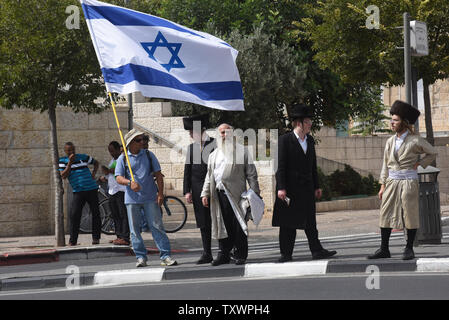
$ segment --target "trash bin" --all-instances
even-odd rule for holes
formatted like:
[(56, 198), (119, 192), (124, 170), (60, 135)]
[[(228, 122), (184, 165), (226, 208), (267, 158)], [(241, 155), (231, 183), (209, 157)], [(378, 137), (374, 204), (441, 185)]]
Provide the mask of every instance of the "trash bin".
[(418, 244), (441, 244), (442, 235), (440, 205), (440, 200), (439, 187), (437, 177), (440, 171), (439, 169), (431, 166), (428, 166), (425, 170), (420, 166), (418, 167), (419, 185), (419, 206), (420, 226), (417, 232), (417, 240)]

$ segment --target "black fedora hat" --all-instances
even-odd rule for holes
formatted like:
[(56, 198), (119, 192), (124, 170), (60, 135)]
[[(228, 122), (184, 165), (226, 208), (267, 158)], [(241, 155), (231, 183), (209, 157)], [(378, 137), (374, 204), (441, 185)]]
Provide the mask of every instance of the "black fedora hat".
[(299, 118), (313, 118), (313, 112), (312, 108), (308, 107), (304, 104), (300, 103), (295, 103), (291, 108), (289, 118), (293, 121)]
[(396, 100), (393, 104), (390, 109), (390, 114), (393, 115), (397, 115), (402, 119), (407, 120), (410, 124), (414, 124), (420, 115), (420, 111), (409, 104), (400, 100)]
[(209, 125), (209, 115), (207, 114), (198, 114), (200, 115), (196, 115), (188, 116), (183, 118), (184, 129), (187, 130), (193, 130), (193, 122), (196, 121), (201, 121), (201, 129), (204, 129), (208, 127)]

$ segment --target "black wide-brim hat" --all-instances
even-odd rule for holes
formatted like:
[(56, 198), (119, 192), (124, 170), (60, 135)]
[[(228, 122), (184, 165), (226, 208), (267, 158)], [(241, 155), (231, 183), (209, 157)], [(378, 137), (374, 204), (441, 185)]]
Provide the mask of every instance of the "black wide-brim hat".
[(201, 129), (204, 129), (208, 127), (209, 125), (209, 115), (207, 114), (204, 114), (200, 115), (194, 115), (186, 117), (183, 118), (184, 129), (187, 130), (193, 130), (193, 122), (196, 121), (201, 121)]
[(420, 111), (409, 104), (405, 102), (398, 100), (396, 100), (393, 104), (390, 109), (390, 114), (393, 115), (397, 115), (402, 119), (406, 120), (411, 124), (415, 124), (415, 123), (420, 115)]
[(291, 108), (290, 114), (289, 116), (291, 120), (292, 121), (293, 121), (299, 118), (312, 118), (314, 117), (312, 108), (308, 107), (304, 104), (300, 103), (295, 103)]

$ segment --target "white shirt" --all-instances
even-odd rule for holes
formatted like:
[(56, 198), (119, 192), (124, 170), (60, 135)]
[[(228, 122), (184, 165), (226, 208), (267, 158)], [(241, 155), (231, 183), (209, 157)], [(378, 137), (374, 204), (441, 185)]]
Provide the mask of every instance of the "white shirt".
[[(111, 195), (113, 195), (120, 191), (124, 192), (126, 191), (126, 187), (125, 185), (121, 185), (117, 182), (114, 174), (110, 174), (107, 176), (108, 182), (108, 186), (109, 188), (108, 193)], [(112, 159), (108, 166), (109, 169), (115, 168), (116, 160)]]
[(217, 155), (215, 161), (215, 165), (214, 172), (213, 172), (216, 185), (216, 188), (220, 190), (224, 190), (222, 183), (222, 178), (225, 168), (226, 164), (226, 160), (225, 156), (221, 150), (217, 150)]
[(306, 134), (304, 140), (301, 139), (298, 134), (294, 131), (293, 131), (302, 148), (305, 154), (306, 152), (307, 154), (307, 136)]
[(406, 132), (399, 137), (398, 138), (396, 134), (395, 145), (395, 152), (398, 152), (399, 148), (400, 148), (409, 132), (408, 131), (407, 129)]

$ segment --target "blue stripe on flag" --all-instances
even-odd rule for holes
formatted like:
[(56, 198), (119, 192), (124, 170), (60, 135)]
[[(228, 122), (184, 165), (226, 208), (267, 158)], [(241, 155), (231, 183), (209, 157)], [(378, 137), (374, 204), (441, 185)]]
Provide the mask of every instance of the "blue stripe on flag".
[(105, 19), (117, 26), (153, 26), (170, 28), (181, 32), (185, 32), (202, 38), (204, 37), (169, 21), (151, 15), (129, 10), (120, 7), (104, 6), (93, 6), (82, 4), (83, 10), (87, 19)]
[(190, 93), (205, 101), (211, 101), (243, 99), (243, 93), (240, 81), (206, 82), (208, 83), (184, 83), (172, 76), (159, 70), (144, 66), (132, 64), (128, 64), (117, 68), (101, 68), (106, 82), (111, 83), (125, 84), (136, 80), (142, 85), (150, 85), (171, 88)]

